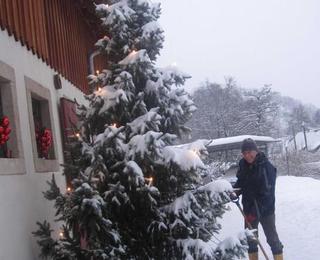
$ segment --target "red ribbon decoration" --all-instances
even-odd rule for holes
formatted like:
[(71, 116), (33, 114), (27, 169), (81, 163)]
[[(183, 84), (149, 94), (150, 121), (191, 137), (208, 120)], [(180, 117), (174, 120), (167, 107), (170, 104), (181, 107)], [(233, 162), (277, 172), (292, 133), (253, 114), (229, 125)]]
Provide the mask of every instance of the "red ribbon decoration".
[(1, 119), (0, 126), (0, 146), (3, 145), (9, 140), (11, 131), (10, 125), (10, 121), (8, 117), (6, 116), (5, 116)]
[(46, 128), (45, 128), (41, 130), (43, 131), (38, 132), (40, 131), (36, 130), (36, 136), (38, 148), (39, 156), (42, 158), (48, 159), (49, 155), (49, 151), (52, 145), (52, 133), (50, 129)]

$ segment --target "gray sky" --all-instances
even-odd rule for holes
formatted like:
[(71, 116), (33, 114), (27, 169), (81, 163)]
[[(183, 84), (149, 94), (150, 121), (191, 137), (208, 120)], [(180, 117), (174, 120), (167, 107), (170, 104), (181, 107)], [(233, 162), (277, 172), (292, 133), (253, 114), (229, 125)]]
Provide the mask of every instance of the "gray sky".
[(160, 23), (165, 32), (165, 44), (157, 63), (161, 66), (176, 63), (180, 69), (192, 75), (192, 79), (187, 84), (188, 91), (194, 89), (207, 79), (217, 82), (223, 82), (225, 76), (234, 76), (241, 87), (256, 88), (271, 83), (273, 90), (278, 91), (307, 103), (312, 103), (320, 107), (320, 0), (159, 0), (162, 5), (162, 14)]

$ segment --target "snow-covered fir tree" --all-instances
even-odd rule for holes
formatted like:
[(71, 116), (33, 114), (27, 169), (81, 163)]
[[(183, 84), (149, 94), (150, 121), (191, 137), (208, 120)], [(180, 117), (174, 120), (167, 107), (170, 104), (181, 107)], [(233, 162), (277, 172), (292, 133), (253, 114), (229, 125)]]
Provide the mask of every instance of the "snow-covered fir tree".
[(80, 106), (78, 110), (82, 125), (79, 140), (79, 157), (75, 164), (65, 168), (65, 174), (73, 180), (69, 191), (61, 191), (53, 178), (45, 195), (47, 199), (55, 201), (58, 221), (63, 224), (60, 238), (55, 238), (48, 222), (38, 223), (39, 229), (35, 232), (41, 249), (42, 257), (60, 260), (105, 259), (231, 259), (246, 254), (247, 231), (238, 237), (218, 242), (213, 233), (219, 233), (220, 226), (216, 219), (225, 212), (232, 187), (228, 182), (218, 181), (202, 185), (201, 177), (197, 170), (205, 167), (199, 157), (206, 151), (203, 143), (199, 142), (182, 147), (173, 145), (176, 138), (188, 130), (184, 125), (195, 110), (194, 104), (183, 88), (183, 84), (189, 76), (179, 71), (174, 67), (162, 69), (156, 67), (155, 62), (164, 41), (163, 31), (157, 21), (160, 14), (160, 5), (147, 0), (115, 0), (95, 6), (105, 29), (106, 36), (99, 40), (96, 45), (100, 52), (105, 54), (108, 65), (99, 75), (90, 75), (89, 79), (93, 90), (91, 94), (86, 96), (90, 106)]

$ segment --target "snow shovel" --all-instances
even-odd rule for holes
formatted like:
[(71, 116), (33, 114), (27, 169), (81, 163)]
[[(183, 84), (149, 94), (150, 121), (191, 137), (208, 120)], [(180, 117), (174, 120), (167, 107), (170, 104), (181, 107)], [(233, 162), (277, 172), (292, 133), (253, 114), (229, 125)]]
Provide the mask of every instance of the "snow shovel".
[[(240, 202), (239, 204), (239, 199), (237, 196), (237, 199), (231, 199), (237, 206), (241, 213), (249, 229), (250, 230), (254, 229), (253, 228), (251, 224), (247, 219), (243, 210), (241, 207)], [(255, 239), (257, 240), (258, 245), (260, 248), (266, 260), (270, 260), (259, 239), (257, 235), (255, 235)]]

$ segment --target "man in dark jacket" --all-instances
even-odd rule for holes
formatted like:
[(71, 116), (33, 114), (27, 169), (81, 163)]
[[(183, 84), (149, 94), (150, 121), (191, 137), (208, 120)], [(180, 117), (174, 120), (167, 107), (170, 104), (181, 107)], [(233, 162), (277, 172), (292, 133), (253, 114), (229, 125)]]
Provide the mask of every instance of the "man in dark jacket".
[[(276, 173), (276, 169), (269, 161), (263, 153), (258, 151), (257, 146), (253, 139), (248, 138), (243, 141), (241, 149), (243, 158), (239, 161), (239, 169), (237, 175), (237, 181), (233, 187), (239, 189), (237, 195), (242, 194), (242, 203), (244, 212), (246, 216), (246, 222), (250, 223), (254, 229), (258, 229), (258, 223), (262, 225), (263, 229), (274, 256), (274, 260), (283, 260), (283, 246), (279, 239), (276, 229), (275, 222), (275, 193)], [(258, 247), (256, 241), (249, 241), (249, 247), (248, 251), (250, 260), (258, 260)], [(244, 224), (247, 228), (247, 223)]]

